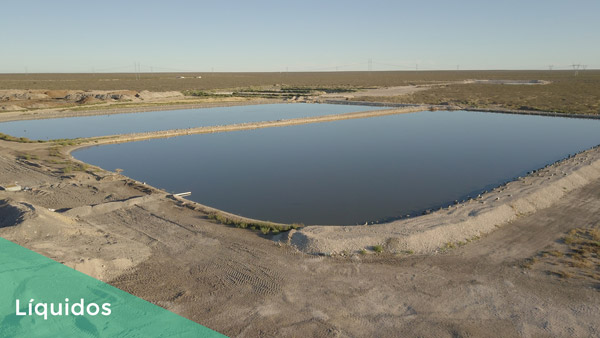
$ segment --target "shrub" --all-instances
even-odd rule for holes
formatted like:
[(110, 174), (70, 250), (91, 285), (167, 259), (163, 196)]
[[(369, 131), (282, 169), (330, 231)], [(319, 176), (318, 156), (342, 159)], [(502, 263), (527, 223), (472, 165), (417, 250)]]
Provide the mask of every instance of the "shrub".
[(61, 157), (61, 155), (59, 147), (55, 147), (57, 146), (49, 148), (49, 156), (57, 157)]
[(300, 226), (296, 224), (288, 225), (284, 225), (276, 224), (269, 222), (263, 222), (259, 221), (255, 222), (246, 222), (241, 220), (237, 218), (230, 218), (226, 216), (216, 212), (212, 212), (207, 214), (206, 218), (218, 222), (222, 224), (229, 225), (244, 229), (248, 228), (252, 230), (260, 230), (264, 234), (272, 233), (273, 234), (277, 234), (283, 231), (288, 231), (296, 228)]
[(23, 137), (19, 137), (19, 138), (11, 136), (6, 134), (0, 133), (0, 140), (11, 141), (9, 142), (28, 143), (36, 143), (45, 142), (40, 140), (38, 141), (30, 140), (30, 139)]

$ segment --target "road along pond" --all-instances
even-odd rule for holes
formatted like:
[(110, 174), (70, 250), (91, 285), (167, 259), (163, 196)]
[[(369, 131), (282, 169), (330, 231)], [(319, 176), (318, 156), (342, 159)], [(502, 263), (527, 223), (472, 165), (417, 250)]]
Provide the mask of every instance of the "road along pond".
[(478, 194), (571, 155), (600, 144), (600, 120), (502, 114), (470, 111), (423, 111), (421, 112), (282, 127), (185, 136), (82, 148), (71, 153), (75, 158), (108, 170), (123, 169), (124, 175), (174, 193), (191, 191), (190, 200), (246, 217), (285, 223), (300, 222), (305, 224), (348, 225), (381, 222), (426, 213)]

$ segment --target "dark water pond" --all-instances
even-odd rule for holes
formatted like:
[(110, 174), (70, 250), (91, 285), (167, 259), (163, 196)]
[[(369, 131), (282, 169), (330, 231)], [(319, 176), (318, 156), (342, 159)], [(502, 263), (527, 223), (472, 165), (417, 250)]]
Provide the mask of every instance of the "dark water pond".
[(0, 123), (0, 133), (37, 140), (44, 140), (99, 136), (186, 128), (255, 122), (318, 116), (354, 112), (384, 109), (384, 107), (376, 107), (352, 105), (317, 104), (301, 104), (282, 104), (254, 105), (192, 109), (135, 113), (87, 116), (37, 120), (29, 120)]
[(172, 192), (192, 191), (191, 200), (251, 218), (283, 222), (302, 222), (306, 224), (357, 224), (394, 218), (449, 204), (458, 199), (475, 194), (580, 151), (600, 144), (600, 121), (579, 119), (457, 111), (424, 112), (285, 127), (189, 136), (86, 148), (75, 152), (76, 158), (110, 170), (121, 167), (126, 175)]

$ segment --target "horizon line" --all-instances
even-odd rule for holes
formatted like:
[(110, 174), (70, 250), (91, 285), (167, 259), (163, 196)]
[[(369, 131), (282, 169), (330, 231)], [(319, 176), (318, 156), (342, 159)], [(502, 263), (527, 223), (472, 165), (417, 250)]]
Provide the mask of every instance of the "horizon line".
[(577, 71), (582, 73), (588, 71), (595, 71), (600, 70), (600, 68), (574, 69), (569, 68), (553, 69), (535, 69), (461, 69), (457, 70), (447, 69), (423, 69), (387, 70), (348, 70), (340, 71), (331, 70), (323, 71), (314, 70), (300, 71), (164, 71), (142, 72), (134, 72), (130, 71), (126, 72), (0, 72), (0, 75), (25, 75), (48, 74), (87, 74), (91, 75), (112, 74), (196, 74), (200, 73), (204, 74), (229, 73), (271, 73), (275, 74), (296, 73), (372, 73), (377, 72), (381, 73), (386, 72), (461, 72), (484, 71), (531, 71), (554, 72)]

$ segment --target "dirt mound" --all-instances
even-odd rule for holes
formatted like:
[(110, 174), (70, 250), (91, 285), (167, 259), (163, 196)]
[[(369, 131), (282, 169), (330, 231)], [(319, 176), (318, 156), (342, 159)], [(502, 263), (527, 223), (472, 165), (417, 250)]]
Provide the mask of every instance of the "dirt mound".
[(91, 96), (87, 96), (82, 98), (75, 102), (82, 104), (90, 104), (104, 102), (101, 100)]
[(180, 92), (175, 91), (161, 92), (152, 92), (144, 90), (144, 91), (138, 93), (136, 96), (141, 99), (146, 100), (159, 99), (166, 98), (181, 97), (185, 96)]
[(68, 94), (69, 96), (69, 91), (63, 90), (49, 90), (44, 93), (50, 98), (55, 99), (64, 99)]
[(26, 108), (21, 107), (17, 105), (2, 105), (1, 107), (0, 105), (0, 110), (5, 111), (13, 111), (26, 110)]
[(43, 99), (47, 99), (49, 97), (43, 93), (38, 91), (18, 90), (0, 90), (0, 100), (4, 101), (27, 100)]
[(48, 108), (52, 107), (52, 105), (43, 103), (35, 103), (29, 104), (25, 103), (24, 105), (29, 109), (41, 109)]
[(14, 203), (7, 199), (3, 200), (0, 200), (0, 228), (14, 226), (21, 223), (28, 218), (28, 214), (31, 214), (33, 211), (31, 207), (23, 203)]
[(137, 91), (133, 90), (122, 90), (118, 91), (115, 91), (111, 93), (117, 93), (123, 95), (131, 96), (135, 96), (139, 93)]
[(33, 109), (63, 108), (73, 106), (106, 103), (150, 101), (166, 101), (185, 97), (182, 93), (177, 91), (159, 92), (151, 92), (146, 90), (141, 92), (133, 90), (45, 90), (0, 90), (0, 100), (3, 104), (0, 107), (0, 111), (4, 112), (9, 111), (17, 111)]

